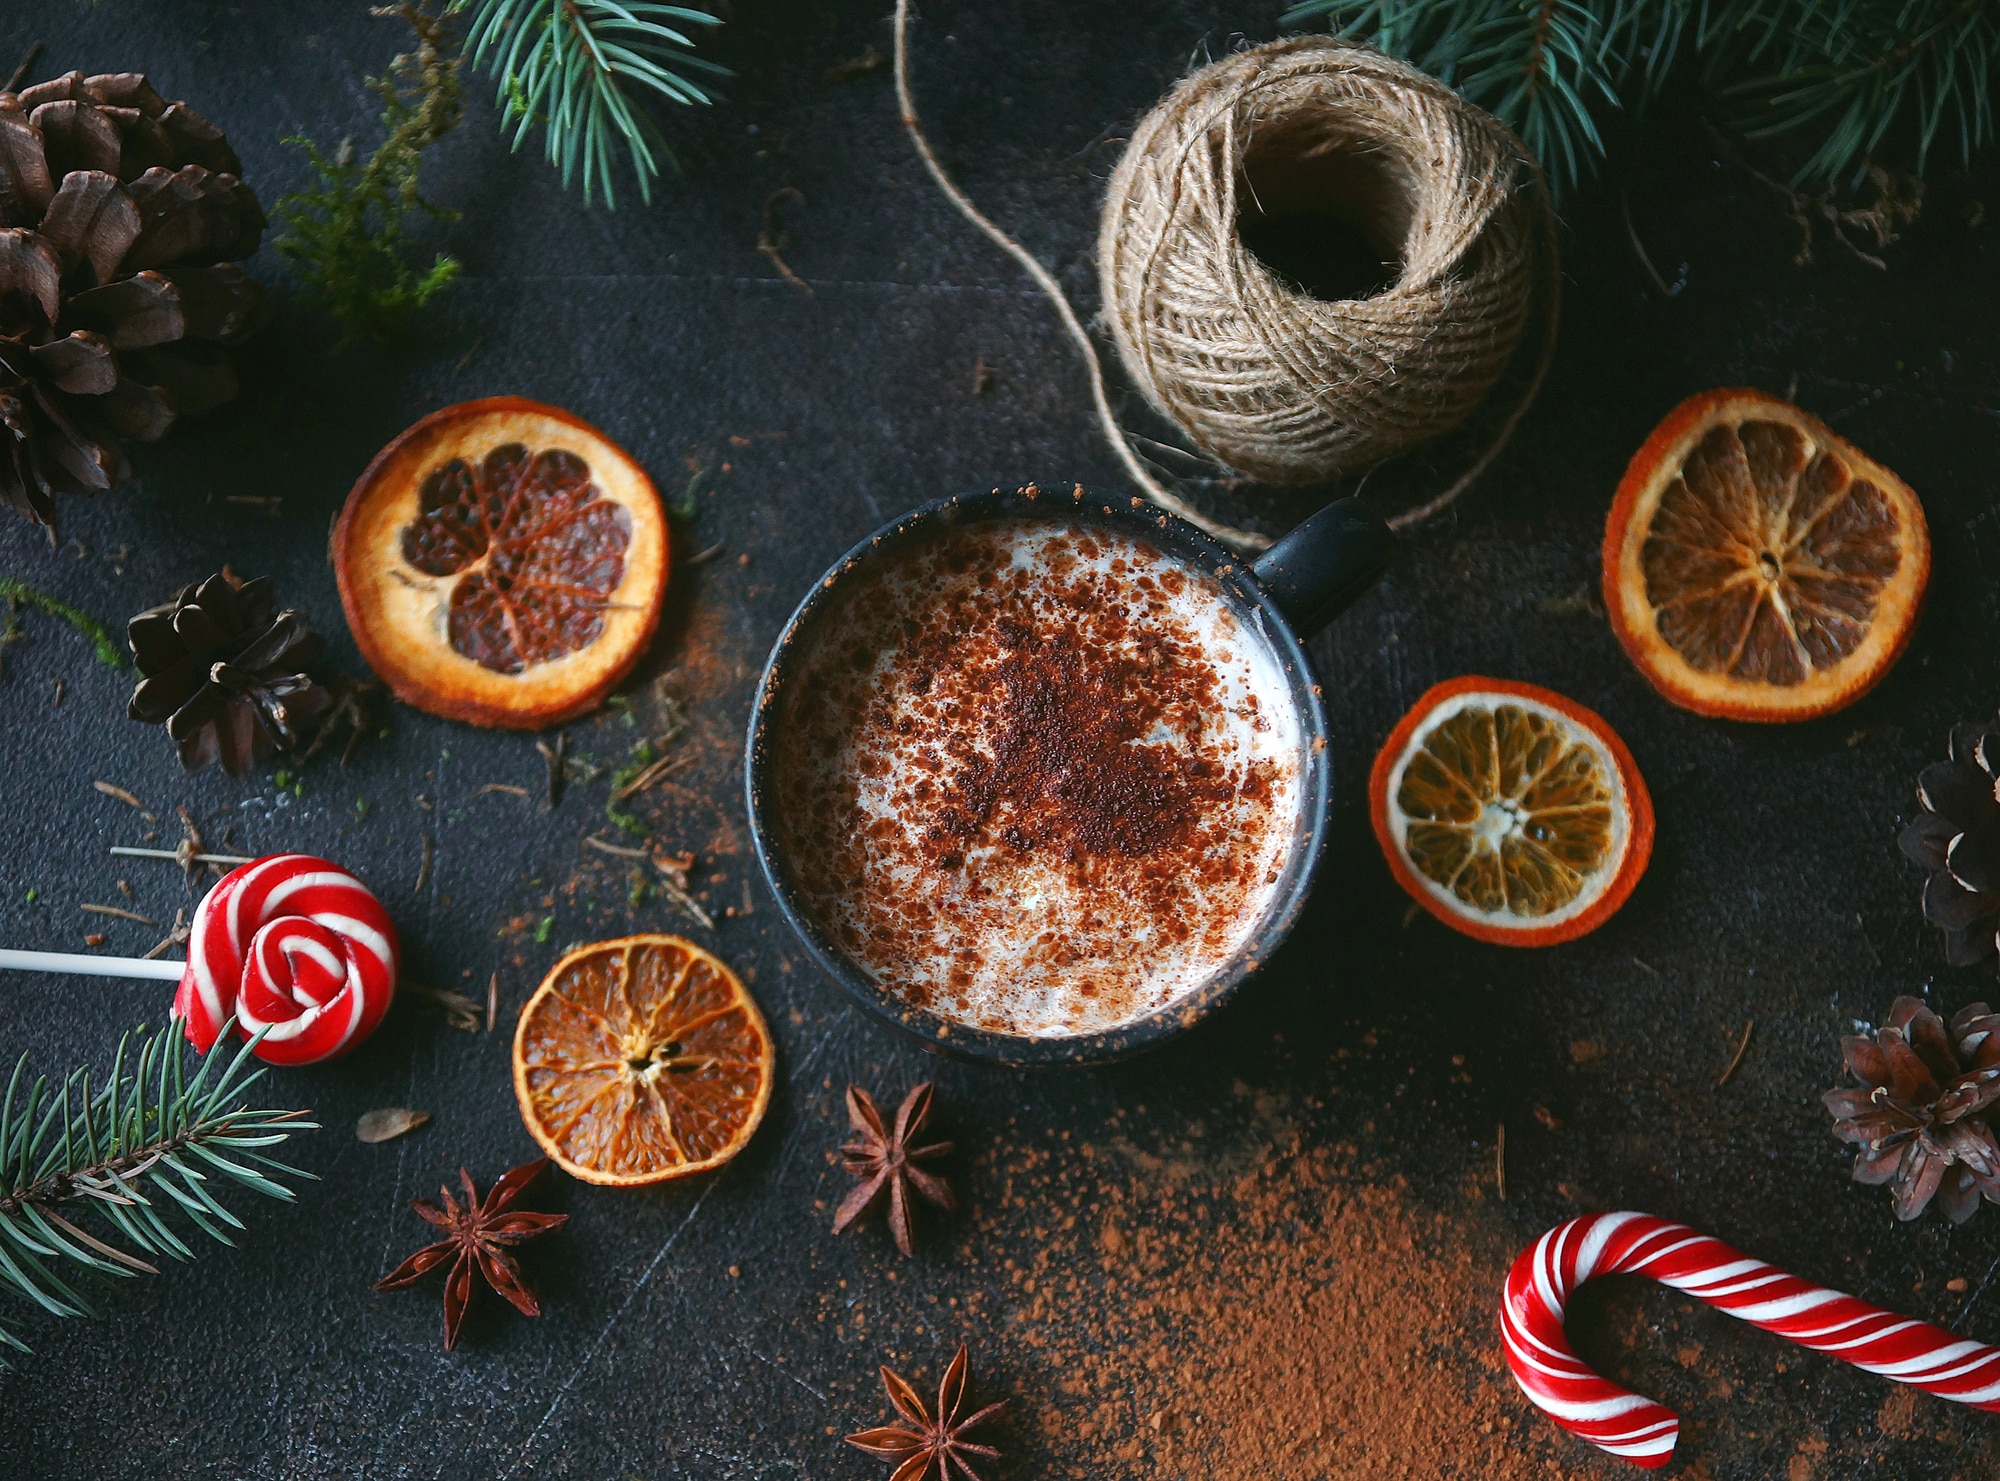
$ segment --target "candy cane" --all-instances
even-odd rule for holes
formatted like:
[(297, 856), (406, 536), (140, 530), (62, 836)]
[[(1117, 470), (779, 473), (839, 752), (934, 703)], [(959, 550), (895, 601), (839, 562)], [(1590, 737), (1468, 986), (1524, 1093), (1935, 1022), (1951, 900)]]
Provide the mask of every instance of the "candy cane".
[(174, 1008), (191, 1043), (205, 1054), (233, 1015), (244, 1038), (264, 1033), (256, 1054), (273, 1064), (310, 1064), (347, 1052), (374, 1030), (394, 996), (399, 960), (397, 933), (380, 903), (354, 875), (323, 859), (289, 853), (249, 861), (220, 880), (196, 909), (186, 963), (21, 951), (0, 951), (0, 968), (178, 979)]
[(1673, 1411), (1600, 1377), (1574, 1355), (1564, 1332), (1565, 1308), (1571, 1293), (1596, 1276), (1621, 1273), (1645, 1275), (1804, 1347), (1831, 1354), (1867, 1371), (1979, 1409), (2000, 1412), (2000, 1348), (1968, 1340), (1937, 1326), (1906, 1318), (1846, 1294), (1811, 1284), (1685, 1226), (1640, 1213), (1618, 1212), (1575, 1218), (1546, 1233), (1517, 1259), (1508, 1277), (1499, 1321), (1509, 1364), (1518, 1385), (1560, 1426), (1648, 1470), (1668, 1463), (1678, 1438), (1679, 1422)]

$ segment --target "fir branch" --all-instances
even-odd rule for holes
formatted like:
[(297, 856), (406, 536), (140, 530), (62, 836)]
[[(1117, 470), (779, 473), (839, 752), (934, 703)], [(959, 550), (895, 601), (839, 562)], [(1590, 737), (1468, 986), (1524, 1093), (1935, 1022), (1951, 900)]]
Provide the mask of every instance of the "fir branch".
[(0, 575), (0, 597), (13, 607), (30, 606), (62, 619), (91, 641), (101, 662), (114, 669), (121, 666), (121, 658), (118, 648), (103, 625), (87, 613), (14, 578)]
[(418, 191), (421, 153), (454, 129), (463, 118), (465, 98), (450, 23), (451, 6), (443, 0), (404, 0), (401, 4), (373, 8), (375, 16), (402, 18), (416, 35), (416, 51), (396, 56), (384, 76), (368, 78), (368, 85), (383, 99), (385, 139), (365, 162), (355, 162), (351, 141), (344, 141), (331, 157), (306, 136), (290, 136), (285, 142), (303, 147), (318, 182), (281, 198), (276, 208), (288, 231), (274, 246), (345, 328), (343, 344), (362, 338), (385, 344), (404, 332), (410, 318), (458, 276), (459, 262), (440, 253), (427, 268), (409, 262), (404, 247), (405, 220), (414, 209), (445, 221), (458, 215), (425, 199)]
[(1375, 46), (1438, 77), (1516, 129), (1559, 188), (1576, 185), (1603, 158), (1602, 120), (1613, 110), (1636, 110), (1671, 86), (1677, 63), (1692, 55), (1702, 81), (1723, 104), (1730, 122), (1752, 138), (1776, 138), (1826, 129), (1792, 183), (1817, 186), (1864, 177), (1873, 152), (1908, 142), (1920, 172), (1935, 145), (1955, 137), (1962, 160), (1993, 138), (1992, 74), (2000, 59), (2000, 7), (1983, 0), (1497, 0), (1302, 0), (1283, 15), (1287, 24), (1324, 16), (1338, 35)]
[(1483, 0), (1303, 0), (1284, 14), (1286, 24), (1325, 15), (1337, 35), (1370, 45), (1421, 68), (1510, 125), (1558, 185), (1576, 182), (1605, 152), (1596, 111), (1619, 108), (1633, 58), (1648, 41), (1657, 49), (1656, 0)]
[[(122, 1039), (109, 1076), (95, 1088), (88, 1067), (75, 1068), (56, 1088), (40, 1077), (24, 1085), (26, 1056), (17, 1064), (0, 1105), (0, 1290), (31, 1301), (57, 1317), (94, 1315), (93, 1307), (63, 1275), (77, 1269), (111, 1277), (157, 1272), (159, 1256), (190, 1260), (195, 1251), (163, 1214), (175, 1212), (216, 1241), (233, 1244), (225, 1228), (244, 1228), (212, 1191), (234, 1183), (269, 1197), (291, 1200), (294, 1193), (271, 1176), (311, 1177), (256, 1150), (282, 1142), (293, 1132), (317, 1128), (302, 1112), (252, 1109), (239, 1103), (242, 1095), (264, 1072), (243, 1073), (255, 1041), (230, 1053), (219, 1047), (187, 1075), (182, 1024), (171, 1019), (163, 1032)], [(26, 1353), (26, 1343), (0, 1323), (0, 1346)], [(108, 1224), (100, 1238), (76, 1222), (92, 1213)]]
[(683, 6), (627, 0), (454, 0), (454, 8), (475, 7), (466, 42), (470, 64), (496, 72), (503, 127), (512, 126), (517, 150), (537, 124), (543, 126), (546, 155), (567, 188), (579, 171), (585, 204), (600, 189), (607, 207), (615, 209), (613, 151), (620, 148), (628, 157), (642, 200), (650, 204), (652, 183), (674, 158), (662, 132), (638, 99), (647, 90), (671, 102), (694, 105), (713, 101), (696, 76), (727, 77), (729, 69), (692, 53), (694, 42), (685, 27), (721, 25), (720, 17)]
[(1793, 183), (1862, 176), (1870, 156), (1897, 130), (1913, 131), (1915, 167), (1920, 175), (1941, 132), (1955, 136), (1961, 160), (1992, 140), (1991, 78), (2000, 57), (2000, 25), (1988, 0), (1877, 0), (1836, 4), (1739, 2), (1720, 8), (1745, 68), (1769, 61), (1768, 70), (1735, 79), (1713, 64), (1710, 77), (1737, 106), (1736, 123), (1749, 138), (1794, 134), (1831, 117), (1828, 132)]

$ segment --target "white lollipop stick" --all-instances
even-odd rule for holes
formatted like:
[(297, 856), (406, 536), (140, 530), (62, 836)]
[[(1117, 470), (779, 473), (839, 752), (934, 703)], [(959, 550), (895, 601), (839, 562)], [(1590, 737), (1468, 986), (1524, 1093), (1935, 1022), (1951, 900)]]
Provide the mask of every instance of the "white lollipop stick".
[(0, 949), (0, 968), (178, 981), (173, 1009), (190, 1041), (204, 1055), (229, 1026), (254, 1041), (257, 1057), (276, 1064), (312, 1064), (348, 1051), (373, 1031), (393, 1000), (400, 958), (395, 930), (379, 901), (356, 877), (327, 860), (287, 853), (250, 861), (225, 876), (199, 903), (188, 938), (187, 962)]
[(184, 962), (153, 959), (105, 957), (95, 955), (0, 949), (0, 969), (65, 973), (111, 977), (137, 978), (179, 981), (184, 969)]

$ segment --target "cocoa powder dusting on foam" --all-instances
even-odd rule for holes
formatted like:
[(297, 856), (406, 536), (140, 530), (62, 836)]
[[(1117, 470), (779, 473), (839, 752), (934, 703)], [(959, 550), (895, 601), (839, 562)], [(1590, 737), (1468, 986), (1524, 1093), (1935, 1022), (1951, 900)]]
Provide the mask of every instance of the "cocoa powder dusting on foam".
[(1075, 1033), (1104, 1028), (1161, 1007), (1213, 975), (1248, 935), (1280, 872), (1296, 809), (1299, 738), (1274, 658), (1239, 626), (1214, 581), (1123, 536), (1017, 520), (950, 530), (854, 584), (789, 692), (776, 821), (810, 906), (836, 944), (898, 993), (953, 1018), (1007, 1033)]
[[(1228, 802), (1234, 790), (1198, 753), (1141, 743), (1160, 726), (1199, 736), (1205, 697), (1214, 691), (1214, 671), (1203, 662), (1155, 648), (1156, 662), (1145, 665), (1114, 653), (1088, 654), (1065, 633), (1041, 634), (1021, 622), (1006, 620), (968, 641), (947, 630), (910, 656), (926, 676), (949, 669), (991, 705), (995, 717), (984, 752), (965, 735), (948, 736), (943, 746), (957, 765), (924, 833), (939, 867), (958, 868), (968, 848), (994, 842), (1020, 853), (1046, 848), (1071, 865), (1095, 854), (1151, 859), (1148, 876), (1172, 869), (1214, 872), (1228, 866), (1192, 846), (1202, 808)], [(1090, 614), (1103, 620), (1105, 595), (1085, 592), (1080, 599)]]

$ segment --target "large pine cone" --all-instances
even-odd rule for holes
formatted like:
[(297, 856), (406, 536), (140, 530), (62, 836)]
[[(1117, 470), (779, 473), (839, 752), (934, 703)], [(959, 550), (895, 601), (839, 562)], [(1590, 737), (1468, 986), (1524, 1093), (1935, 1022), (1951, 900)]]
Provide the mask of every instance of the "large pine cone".
[(274, 584), (268, 576), (241, 582), (226, 570), (131, 619), (127, 633), (141, 677), (127, 711), (133, 719), (166, 726), (189, 773), (219, 761), (226, 773), (240, 777), (276, 750), (293, 751), (333, 706), (331, 695), (302, 670), (318, 653), (319, 640), (300, 611), (277, 611)]
[(1922, 894), (1925, 919), (1944, 930), (1947, 958), (1952, 965), (1972, 965), (1995, 952), (2000, 920), (2000, 719), (1988, 725), (1960, 724), (1951, 731), (1948, 760), (1925, 767), (1918, 779), (1917, 793), (1921, 811), (1898, 838), (1902, 852), (1932, 871)]
[(1981, 1002), (1956, 1012), (1948, 1028), (1938, 1014), (1914, 997), (1902, 996), (1893, 1002), (1888, 1021), (1872, 1038), (1846, 1037), (1841, 1042), (1847, 1067), (1866, 1088), (1828, 1090), (1822, 1100), (1836, 1120), (1835, 1135), (1859, 1148), (1852, 1177), (1863, 1184), (1892, 1184), (1894, 1211), (1904, 1221), (1918, 1217), (1934, 1197), (1952, 1224), (1962, 1223), (1976, 1211), (1982, 1198), (2000, 1205), (2000, 1146), (1987, 1116), (2000, 1095), (2000, 1020)]
[(167, 102), (138, 74), (71, 74), (15, 93), (0, 93), (0, 501), (45, 524), (54, 522), (53, 493), (104, 489), (130, 475), (120, 438), (154, 441), (180, 416), (207, 409), (235, 396), (237, 381), (222, 347), (238, 342), (260, 326), (268, 308), (263, 290), (233, 263), (255, 251), (267, 222), (222, 132), (182, 102)]

